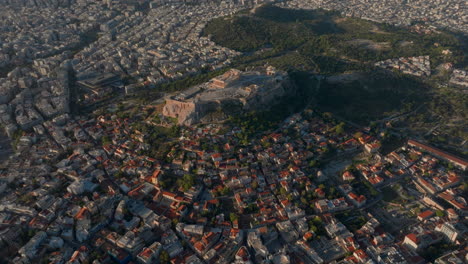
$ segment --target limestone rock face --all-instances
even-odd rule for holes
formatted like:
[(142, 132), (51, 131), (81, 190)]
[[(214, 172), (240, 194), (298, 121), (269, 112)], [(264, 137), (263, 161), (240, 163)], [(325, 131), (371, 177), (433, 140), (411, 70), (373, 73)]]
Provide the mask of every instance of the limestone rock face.
[(194, 103), (192, 102), (184, 102), (170, 99), (166, 99), (166, 104), (163, 109), (163, 115), (166, 116), (179, 119), (178, 120), (179, 124), (191, 124), (191, 119), (193, 119), (196, 114), (196, 107)]
[(262, 110), (266, 110), (277, 102), (285, 95), (290, 93), (294, 93), (294, 87), (289, 80), (287, 73), (275, 70), (272, 66), (244, 72), (233, 69), (220, 76), (217, 77), (206, 83), (191, 88), (179, 94), (166, 99), (166, 104), (163, 109), (163, 115), (169, 117), (177, 119), (180, 125), (191, 125), (198, 122), (209, 123), (217, 122), (225, 120), (230, 115), (241, 111)]

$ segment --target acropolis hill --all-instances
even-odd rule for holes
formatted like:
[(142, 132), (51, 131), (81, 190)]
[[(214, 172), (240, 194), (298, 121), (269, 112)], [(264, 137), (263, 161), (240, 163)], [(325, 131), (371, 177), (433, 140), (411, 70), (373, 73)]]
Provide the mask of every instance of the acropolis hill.
[(246, 111), (250, 110), (267, 109), (286, 93), (292, 90), (287, 73), (277, 70), (271, 66), (266, 66), (247, 71), (241, 71), (236, 69), (232, 69), (221, 75), (203, 84), (191, 88), (174, 96), (166, 98), (166, 104), (163, 109), (163, 115), (178, 119), (178, 124), (189, 125), (205, 121), (203, 120), (211, 117), (211, 121), (220, 121), (228, 115), (236, 111), (242, 110)]

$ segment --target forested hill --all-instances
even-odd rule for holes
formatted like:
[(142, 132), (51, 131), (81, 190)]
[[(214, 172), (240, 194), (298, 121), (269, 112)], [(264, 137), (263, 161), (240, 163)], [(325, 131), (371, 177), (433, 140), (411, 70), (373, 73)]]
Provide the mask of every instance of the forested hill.
[[(244, 52), (231, 66), (240, 68), (268, 64), (296, 73), (293, 76), (316, 107), (362, 125), (381, 126), (391, 126), (391, 130), (397, 134), (423, 137), (432, 143), (442, 147), (455, 148), (460, 154), (466, 151), (462, 144), (468, 140), (468, 97), (463, 88), (450, 85), (451, 71), (444, 68), (448, 65), (455, 69), (468, 70), (467, 44), (463, 37), (447, 32), (433, 30), (428, 33), (421, 33), (409, 28), (402, 28), (349, 17), (343, 17), (336, 13), (322, 10), (301, 10), (281, 8), (273, 5), (265, 5), (252, 10), (245, 10), (237, 14), (212, 20), (205, 28), (204, 34), (220, 45)], [(428, 56), (430, 61), (430, 75), (422, 78), (406, 74), (398, 70), (385, 70), (375, 67), (374, 63), (390, 59), (406, 58), (419, 56)], [(326, 77), (318, 87), (311, 79), (318, 75)]]
[[(461, 41), (454, 35), (442, 32), (436, 32), (432, 34), (422, 35), (404, 29), (354, 18), (342, 17), (333, 12), (318, 10), (300, 10), (286, 9), (270, 5), (266, 5), (255, 9), (255, 11), (244, 11), (231, 17), (221, 17), (210, 22), (204, 30), (204, 34), (211, 37), (217, 43), (230, 48), (245, 52), (252, 52), (264, 49), (271, 50), (269, 55), (286, 55), (284, 59), (288, 60), (292, 56), (297, 58), (296, 65), (290, 65), (285, 62), (287, 66), (295, 66), (320, 70), (326, 72), (341, 71), (342, 67), (329, 69), (325, 64), (335, 64), (338, 59), (343, 63), (374, 62), (392, 58), (429, 55), (434, 64), (450, 61), (457, 67), (465, 68), (468, 64), (467, 58), (463, 51), (466, 44)], [(442, 51), (448, 49), (452, 51), (451, 55), (442, 54)], [(284, 54), (288, 51), (295, 51), (299, 56), (291, 54)]]

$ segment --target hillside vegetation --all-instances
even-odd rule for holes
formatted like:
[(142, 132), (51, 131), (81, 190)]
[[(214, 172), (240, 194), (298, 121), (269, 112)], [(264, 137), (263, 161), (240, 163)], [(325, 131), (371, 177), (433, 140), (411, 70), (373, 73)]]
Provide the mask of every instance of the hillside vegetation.
[[(354, 18), (343, 18), (332, 12), (317, 10), (294, 10), (269, 5), (258, 8), (253, 13), (245, 12), (229, 17), (218, 18), (210, 22), (204, 30), (204, 34), (211, 37), (218, 44), (240, 51), (247, 52), (248, 57), (243, 60), (268, 60), (277, 66), (288, 69), (313, 70), (322, 73), (333, 73), (359, 69), (367, 67), (359, 63), (369, 63), (392, 58), (414, 56), (430, 55), (433, 64), (438, 64), (444, 61), (452, 61), (458, 66), (466, 66), (467, 60), (463, 52), (464, 45), (453, 35), (441, 32), (428, 35), (422, 35), (403, 29)], [(442, 55), (444, 49), (452, 50), (452, 55)]]
[[(269, 64), (292, 73), (291, 77), (301, 89), (311, 106), (364, 126), (385, 126), (391, 120), (393, 132), (423, 137), (440, 146), (453, 146), (459, 150), (460, 143), (468, 139), (468, 97), (457, 88), (445, 87), (449, 75), (435, 74), (429, 78), (418, 78), (400, 73), (375, 68), (373, 64), (378, 61), (394, 58), (430, 55), (432, 70), (444, 62), (451, 62), (457, 69), (467, 69), (468, 62), (466, 54), (467, 44), (463, 38), (447, 32), (434, 32), (430, 34), (420, 34), (404, 29), (354, 18), (342, 17), (336, 13), (320, 10), (295, 10), (266, 5), (251, 11), (244, 11), (232, 16), (218, 18), (209, 22), (203, 33), (220, 45), (245, 53), (232, 63), (232, 67), (241, 68), (259, 65)], [(318, 86), (315, 75), (322, 79)], [(450, 50), (450, 54), (443, 54), (443, 50)], [(437, 133), (430, 133), (434, 128), (438, 128)]]

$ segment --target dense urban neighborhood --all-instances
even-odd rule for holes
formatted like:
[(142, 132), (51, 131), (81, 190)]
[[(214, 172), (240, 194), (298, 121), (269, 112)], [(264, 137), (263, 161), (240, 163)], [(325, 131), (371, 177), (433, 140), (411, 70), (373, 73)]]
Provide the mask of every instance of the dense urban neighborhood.
[(283, 5), (290, 8), (311, 9), (324, 8), (322, 9), (337, 11), (346, 16), (358, 17), (366, 20), (370, 20), (378, 22), (384, 22), (397, 25), (411, 25), (415, 22), (427, 22), (431, 27), (444, 28), (464, 32), (468, 32), (468, 14), (465, 9), (466, 7), (464, 1), (460, 0), (385, 0), (352, 0), (348, 1), (328, 0), (294, 0), (292, 1), (285, 1)]
[[(464, 0), (375, 1), (293, 0), (289, 1), (233, 0), (214, 1), (144, 0), (0, 0), (0, 264), (171, 263), (250, 263), (281, 264), (298, 263), (375, 264), (412, 263), (460, 264), (468, 262), (468, 173), (465, 109), (442, 109), (455, 117), (444, 122), (460, 129), (451, 142), (426, 140), (440, 137), (439, 122), (419, 136), (407, 129), (396, 129), (397, 122), (419, 112), (423, 104), (396, 112), (364, 125), (317, 104), (321, 89), (339, 83), (356, 84), (359, 73), (349, 71), (332, 73), (291, 69), (265, 55), (273, 49), (270, 45), (261, 45), (259, 50), (249, 51), (225, 47), (204, 31), (211, 20), (250, 16), (266, 5), (293, 10), (329, 10), (347, 17), (402, 27), (422, 37), (440, 30), (449, 30), (466, 37), (468, 17)], [(399, 56), (362, 62), (373, 71), (432, 83), (439, 89), (450, 89), (463, 101), (468, 85), (466, 54), (431, 43), (438, 55)], [(354, 45), (369, 47), (377, 44), (361, 39), (351, 40)], [(342, 61), (357, 63), (352, 58), (343, 56)], [(445, 148), (450, 143), (458, 148)]]

